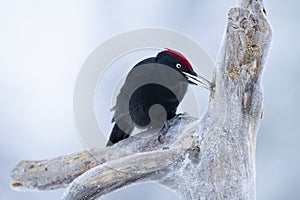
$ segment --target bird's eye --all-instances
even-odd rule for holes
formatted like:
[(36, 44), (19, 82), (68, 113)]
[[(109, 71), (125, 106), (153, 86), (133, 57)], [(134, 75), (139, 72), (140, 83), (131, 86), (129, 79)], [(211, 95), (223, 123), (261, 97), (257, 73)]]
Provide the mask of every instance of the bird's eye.
[(179, 70), (181, 68), (181, 64), (179, 63), (177, 63), (176, 66)]

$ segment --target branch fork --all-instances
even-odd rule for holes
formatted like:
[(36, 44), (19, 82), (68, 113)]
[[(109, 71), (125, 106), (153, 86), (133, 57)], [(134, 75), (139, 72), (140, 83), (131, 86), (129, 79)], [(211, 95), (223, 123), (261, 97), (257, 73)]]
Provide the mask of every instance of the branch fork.
[(256, 200), (255, 179), (255, 157), (256, 139), (262, 113), (263, 94), (261, 83), (263, 72), (271, 41), (272, 32), (268, 22), (262, 0), (239, 0), (238, 7), (230, 9), (228, 15), (228, 22), (219, 53), (213, 80), (215, 87), (210, 96), (210, 104), (200, 120), (184, 114), (173, 119), (162, 143), (157, 140), (159, 133), (144, 132), (134, 137), (130, 137), (110, 147), (102, 149), (96, 149), (62, 156), (48, 160), (20, 162), (11, 173), (11, 187), (16, 190), (47, 190), (67, 187), (62, 199), (66, 200), (95, 199), (113, 191), (131, 184), (146, 181), (155, 181), (173, 190), (183, 200), (210, 199), (239, 199)]

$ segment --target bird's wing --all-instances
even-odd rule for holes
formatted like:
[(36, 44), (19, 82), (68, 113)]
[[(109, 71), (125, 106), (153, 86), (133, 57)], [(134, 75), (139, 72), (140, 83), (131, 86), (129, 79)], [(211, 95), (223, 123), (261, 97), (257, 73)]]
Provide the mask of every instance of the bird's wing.
[[(144, 74), (138, 74), (136, 73), (141, 73), (137, 70), (137, 67), (147, 64), (152, 64), (156, 63), (156, 57), (152, 57), (144, 60), (143, 60), (135, 65), (129, 72), (126, 78), (125, 82), (121, 88), (116, 100), (116, 105), (110, 110), (114, 111), (114, 115), (112, 121), (116, 123), (120, 126), (122, 126), (123, 131), (129, 134), (131, 133), (134, 127), (134, 124), (131, 118), (131, 116), (129, 112), (129, 103), (130, 95), (132, 95), (133, 91), (136, 87), (138, 81), (141, 81), (140, 75), (146, 75)], [(137, 109), (138, 109), (137, 105), (131, 105), (131, 112), (133, 112)]]
[[(142, 75), (136, 74), (138, 73), (137, 71), (139, 70), (132, 70), (142, 65), (147, 64), (151, 64), (156, 63), (156, 57), (152, 57), (143, 60), (138, 63), (131, 69), (126, 78), (125, 82), (121, 88), (119, 93), (117, 97), (116, 104), (111, 110), (114, 111), (114, 116), (112, 122), (118, 121), (123, 119), (127, 121), (132, 121), (129, 119), (125, 119), (129, 117), (130, 117), (129, 108), (129, 103), (128, 101), (133, 93), (134, 88), (136, 87), (137, 81), (137, 77), (140, 77), (144, 75), (140, 74)], [(141, 79), (143, 78), (139, 78), (139, 82)]]

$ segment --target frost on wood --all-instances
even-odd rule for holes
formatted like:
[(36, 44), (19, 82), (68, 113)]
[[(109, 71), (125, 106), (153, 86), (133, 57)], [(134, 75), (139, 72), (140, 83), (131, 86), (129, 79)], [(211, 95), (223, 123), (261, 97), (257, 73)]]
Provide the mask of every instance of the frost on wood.
[[(85, 151), (62, 156), (53, 159), (36, 161), (21, 161), (11, 173), (11, 185), (13, 189), (21, 191), (28, 190), (47, 190), (60, 188), (64, 188), (76, 178), (85, 172), (99, 165), (104, 164), (107, 166), (111, 165), (111, 161), (117, 160), (133, 154), (159, 151), (163, 150), (166, 151), (172, 147), (181, 148), (186, 150), (196, 145), (191, 138), (192, 134), (194, 133), (198, 123), (198, 120), (185, 114), (183, 114), (169, 121), (170, 127), (166, 136), (162, 139), (163, 143), (161, 143), (157, 140), (158, 136), (158, 133), (146, 132), (141, 133), (134, 137), (129, 138), (120, 142), (113, 146), (102, 149), (92, 149), (89, 151)], [(135, 169), (133, 165), (131, 169)], [(161, 160), (163, 163), (165, 160)]]
[(261, 0), (239, 0), (238, 7), (230, 9), (228, 16), (228, 22), (221, 46), (214, 75), (215, 88), (210, 97), (210, 103), (202, 118), (198, 120), (185, 114), (169, 121), (170, 128), (160, 144), (157, 139), (158, 133), (143, 132), (137, 137), (131, 137), (113, 146), (100, 150), (92, 150), (100, 159), (96, 160), (87, 152), (82, 152), (42, 161), (23, 161), (12, 171), (12, 188), (21, 190), (30, 189), (45, 190), (68, 186), (62, 199), (95, 199), (105, 194), (133, 183), (144, 181), (155, 181), (173, 190), (184, 200), (213, 199), (240, 199), (255, 200), (255, 156), (256, 138), (262, 113), (262, 106), (263, 96), (261, 84), (262, 75), (267, 57), (271, 39), (271, 29), (266, 17)]

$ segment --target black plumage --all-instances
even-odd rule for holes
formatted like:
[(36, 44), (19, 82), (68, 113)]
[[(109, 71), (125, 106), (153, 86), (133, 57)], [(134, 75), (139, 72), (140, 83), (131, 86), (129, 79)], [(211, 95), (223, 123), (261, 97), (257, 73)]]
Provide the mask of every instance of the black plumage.
[[(115, 123), (110, 136), (107, 146), (112, 145), (130, 136), (135, 126), (149, 129), (152, 128), (154, 129), (161, 128), (166, 120), (172, 119), (176, 114), (177, 108), (185, 95), (189, 83), (193, 84), (197, 84), (210, 89), (212, 88), (212, 84), (208, 81), (201, 77), (197, 76), (188, 60), (183, 55), (176, 51), (167, 49), (157, 54), (157, 56), (145, 59), (138, 63), (131, 69), (126, 78), (125, 82), (120, 91), (117, 97), (116, 105), (113, 107), (114, 113), (113, 122)], [(161, 105), (155, 107), (154, 105)]]

